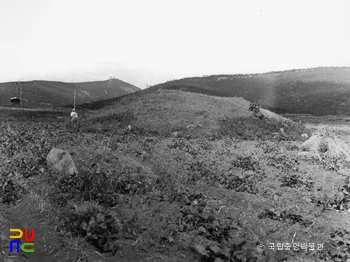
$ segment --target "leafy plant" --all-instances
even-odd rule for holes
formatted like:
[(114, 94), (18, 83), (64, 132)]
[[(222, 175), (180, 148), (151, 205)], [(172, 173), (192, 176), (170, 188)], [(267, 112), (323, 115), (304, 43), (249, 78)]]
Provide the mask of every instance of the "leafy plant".
[(27, 191), (25, 188), (17, 183), (12, 179), (7, 179), (9, 180), (4, 181), (1, 187), (0, 188), (0, 199), (3, 204), (10, 205), (15, 205), (17, 201), (21, 199), (21, 198)]
[(304, 181), (300, 176), (300, 175), (292, 173), (292, 174), (283, 175), (279, 180), (281, 182), (281, 186), (284, 187), (297, 188), (301, 188), (299, 187), (304, 186), (309, 190), (311, 190), (313, 187), (314, 182), (310, 180)]
[(259, 162), (251, 157), (252, 156), (238, 156), (236, 160), (234, 160), (232, 164), (234, 166), (232, 167), (238, 168), (243, 170), (247, 170), (258, 171), (259, 169)]
[(67, 202), (73, 199), (88, 201), (96, 201), (107, 206), (114, 206), (118, 200), (118, 194), (138, 194), (147, 192), (150, 186), (150, 182), (146, 180), (145, 176), (139, 175), (135, 176), (131, 175), (124, 175), (126, 176), (109, 174), (102, 172), (97, 174), (89, 171), (83, 171), (78, 174), (72, 175), (62, 175), (57, 178), (52, 177), (49, 179), (53, 180), (54, 185), (49, 195), (53, 202), (60, 206), (65, 206)]
[(304, 226), (306, 227), (312, 224), (312, 222), (303, 218), (301, 215), (291, 213), (285, 210), (281, 212), (272, 208), (270, 209), (266, 209), (258, 215), (259, 220), (260, 219), (267, 218), (274, 220), (282, 221), (291, 224), (299, 223), (299, 224)]
[(326, 249), (322, 250), (319, 257), (322, 259), (327, 260), (340, 262), (344, 262), (347, 261), (350, 256), (349, 250), (350, 246), (350, 232), (341, 228), (330, 233), (329, 238)]
[(236, 239), (229, 247), (216, 245), (214, 244), (205, 246), (198, 244), (193, 245), (192, 249), (199, 257), (199, 262), (215, 262), (220, 261), (241, 262), (261, 262), (267, 260), (262, 254), (257, 252), (255, 247), (254, 247), (246, 241), (241, 239)]
[(271, 153), (267, 158), (267, 164), (270, 166), (272, 166), (284, 172), (294, 172), (298, 171), (299, 160), (297, 158), (291, 157), (285, 154)]
[(83, 211), (78, 209), (74, 210), (67, 208), (62, 210), (59, 215), (59, 222), (57, 228), (58, 234), (63, 235), (68, 234), (74, 236), (78, 236), (83, 237), (90, 243), (101, 251), (106, 252), (112, 251), (115, 241), (121, 237), (122, 231), (122, 225), (116, 212), (109, 212), (97, 205), (90, 205)]
[(263, 119), (265, 116), (261, 113), (260, 108), (261, 108), (260, 104), (256, 102), (251, 102), (249, 106), (249, 110), (253, 112), (253, 116), (260, 119)]

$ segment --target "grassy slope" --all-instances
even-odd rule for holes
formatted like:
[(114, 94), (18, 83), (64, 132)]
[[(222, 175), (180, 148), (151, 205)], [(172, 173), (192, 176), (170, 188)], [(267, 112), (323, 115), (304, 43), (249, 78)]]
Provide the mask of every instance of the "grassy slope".
[(168, 82), (152, 87), (156, 89), (161, 88), (186, 90), (194, 92), (204, 93), (222, 96), (237, 96), (242, 97), (249, 101), (260, 101), (262, 106), (278, 113), (307, 113), (315, 115), (350, 114), (350, 68), (346, 67), (340, 67), (338, 68), (320, 68), (267, 73), (263, 74), (241, 75), (222, 75), (199, 77), (187, 78)]
[[(180, 135), (195, 137), (209, 137), (219, 135), (226, 134), (228, 130), (242, 130), (248, 128), (253, 132), (259, 129), (262, 132), (271, 133), (278, 131), (282, 126), (281, 121), (286, 121), (286, 119), (267, 110), (263, 109), (264, 114), (271, 120), (266, 120), (262, 121), (255, 119), (251, 119), (252, 113), (248, 110), (249, 106), (249, 102), (241, 98), (233, 97), (227, 98), (174, 90), (167, 90), (155, 91), (149, 90), (119, 98), (115, 102), (93, 112), (90, 119), (89, 128), (100, 127), (104, 126), (108, 130), (119, 125), (125, 126), (130, 124), (135, 129), (151, 133), (163, 135), (171, 135), (171, 133), (176, 132)], [(239, 128), (233, 128), (231, 127), (240, 121)], [(241, 132), (243, 136), (247, 132)], [(227, 130), (224, 130), (225, 125)]]
[(102, 118), (107, 117), (110, 115), (128, 112), (132, 112), (136, 118), (134, 124), (152, 131), (161, 130), (165, 132), (176, 131), (186, 127), (191, 124), (196, 125), (201, 125), (205, 129), (215, 130), (219, 128), (218, 120), (230, 117), (246, 117), (252, 115), (247, 109), (250, 103), (240, 98), (226, 98), (212, 97), (204, 95), (168, 90), (157, 93), (151, 93), (143, 95), (131, 102), (125, 105), (121, 102), (113, 106), (109, 106), (95, 113), (93, 117)]
[[(111, 79), (113, 80), (91, 82), (71, 83), (48, 81), (37, 81), (21, 82), (23, 93), (22, 95), (24, 107), (36, 107), (61, 106), (69, 104), (73, 104), (73, 90), (76, 90), (76, 103), (80, 104), (121, 96), (132, 92), (139, 91), (140, 89), (132, 85), (117, 79)], [(10, 106), (10, 98), (14, 96), (20, 96), (19, 89), (16, 89), (16, 83), (12, 82), (0, 83), (0, 106)]]

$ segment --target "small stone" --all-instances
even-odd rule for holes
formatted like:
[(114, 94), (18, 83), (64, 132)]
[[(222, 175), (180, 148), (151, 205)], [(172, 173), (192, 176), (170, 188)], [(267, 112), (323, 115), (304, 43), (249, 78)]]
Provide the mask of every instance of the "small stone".
[(208, 231), (202, 226), (201, 225), (198, 229), (198, 230), (200, 233), (204, 233), (204, 234)]
[(199, 244), (195, 244), (194, 246), (193, 244), (193, 250), (197, 253), (203, 256), (207, 257), (208, 255), (206, 250), (204, 246)]
[(174, 242), (174, 238), (171, 236), (169, 236), (168, 239), (169, 243), (173, 243)]
[(219, 246), (214, 245), (210, 245), (209, 248), (214, 254), (219, 254), (221, 252), (221, 248), (217, 247)]

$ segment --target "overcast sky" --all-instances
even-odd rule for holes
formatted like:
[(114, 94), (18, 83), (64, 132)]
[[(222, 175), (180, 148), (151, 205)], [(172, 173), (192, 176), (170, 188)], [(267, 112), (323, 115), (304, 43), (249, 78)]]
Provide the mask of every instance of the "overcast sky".
[(243, 0), (239, 1), (171, 0), (95, 0), (0, 0), (0, 82), (38, 79), (79, 82), (84, 81), (105, 80), (112, 76), (135, 85), (141, 88), (169, 80), (198, 75), (252, 73), (322, 66), (350, 66), (350, 1), (295, 0), (289, 1), (251, 1)]

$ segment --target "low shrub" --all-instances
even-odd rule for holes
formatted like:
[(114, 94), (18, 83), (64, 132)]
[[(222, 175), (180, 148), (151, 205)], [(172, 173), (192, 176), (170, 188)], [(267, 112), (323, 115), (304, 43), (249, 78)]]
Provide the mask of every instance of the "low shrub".
[(14, 205), (21, 199), (23, 195), (27, 193), (26, 189), (11, 179), (10, 179), (5, 182), (4, 182), (0, 188), (0, 199), (1, 203), (8, 205)]
[(302, 140), (301, 134), (306, 133), (310, 133), (307, 128), (303, 125), (298, 124), (291, 122), (276, 120), (277, 119), (264, 118), (262, 119), (254, 117), (243, 117), (239, 118), (226, 119), (220, 122), (220, 135), (226, 137), (226, 136), (231, 137), (239, 138), (245, 140), (276, 140), (276, 134), (282, 127), (285, 132), (277, 137), (281, 140), (291, 141), (298, 140)]
[(138, 194), (147, 192), (149, 187), (151, 186), (149, 181), (147, 181), (146, 177), (141, 175), (135, 175), (107, 174), (103, 172), (95, 173), (88, 171), (83, 171), (78, 174), (72, 175), (65, 175), (57, 177), (51, 176), (50, 180), (53, 184), (52, 190), (50, 190), (49, 196), (55, 204), (61, 207), (65, 206), (68, 202), (73, 199), (85, 201), (95, 201), (106, 206), (114, 206), (117, 202), (118, 198), (118, 194)]
[(122, 237), (121, 236), (122, 226), (117, 213), (112, 211), (110, 212), (97, 205), (90, 205), (83, 211), (77, 209), (75, 210), (67, 208), (62, 210), (59, 214), (59, 222), (56, 229), (60, 236), (67, 234), (76, 237), (83, 237), (100, 251), (103, 252), (108, 252), (113, 250), (115, 241)]

